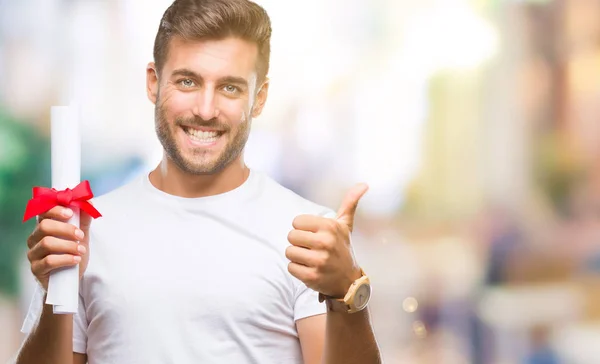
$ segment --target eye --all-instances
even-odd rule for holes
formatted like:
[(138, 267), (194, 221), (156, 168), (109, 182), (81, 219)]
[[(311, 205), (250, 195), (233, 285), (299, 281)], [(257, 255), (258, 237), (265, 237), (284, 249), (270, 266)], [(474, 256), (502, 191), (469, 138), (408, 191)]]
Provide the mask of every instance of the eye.
[(195, 86), (195, 82), (192, 80), (188, 78), (184, 79), (181, 80), (177, 82), (185, 88), (189, 88)]
[(226, 85), (223, 89), (225, 92), (233, 94), (239, 92), (239, 88), (235, 86), (231, 85)]

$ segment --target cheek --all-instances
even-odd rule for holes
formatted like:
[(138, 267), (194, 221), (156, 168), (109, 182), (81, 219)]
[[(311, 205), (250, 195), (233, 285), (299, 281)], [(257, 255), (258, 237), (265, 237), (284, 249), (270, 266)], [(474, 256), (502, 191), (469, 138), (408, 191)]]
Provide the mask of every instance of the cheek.
[(191, 102), (189, 94), (173, 93), (166, 93), (165, 97), (161, 97), (160, 104), (161, 111), (167, 123), (173, 126), (174, 120), (180, 117), (184, 117), (189, 116), (191, 108)]
[(248, 118), (250, 114), (250, 106), (248, 105), (246, 100), (234, 100), (228, 99), (220, 102), (218, 106), (217, 106), (220, 112), (221, 119), (226, 119), (231, 125), (235, 127), (243, 123), (247, 122)]
[(189, 111), (193, 109), (194, 105), (194, 100), (193, 93), (172, 93), (166, 101), (165, 99), (165, 107), (169, 109), (171, 115), (179, 115), (189, 113)]

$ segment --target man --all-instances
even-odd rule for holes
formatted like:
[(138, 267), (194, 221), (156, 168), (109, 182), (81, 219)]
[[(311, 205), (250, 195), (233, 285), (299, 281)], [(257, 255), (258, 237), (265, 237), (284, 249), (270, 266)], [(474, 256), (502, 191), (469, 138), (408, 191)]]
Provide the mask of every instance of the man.
[(54, 315), (49, 304), (30, 312), (23, 330), (31, 333), (19, 353), (17, 363), (260, 363), (379, 363), (381, 359), (365, 305), (368, 298), (368, 281), (352, 254), (350, 239), (355, 209), (367, 186), (359, 184), (348, 193), (337, 214), (304, 199), (244, 164), (243, 152), (253, 118), (259, 116), (267, 100), (271, 26), (267, 13), (259, 6), (247, 0), (176, 0), (165, 12), (155, 40), (154, 61), (147, 66), (147, 95), (155, 105), (155, 129), (164, 149), (164, 158), (156, 169), (133, 182), (95, 200), (94, 205), (104, 216), (96, 222), (83, 214), (80, 230), (65, 222), (73, 211), (59, 206), (38, 217), (39, 223), (28, 240), (30, 265), (43, 290), (47, 289), (50, 271), (79, 263), (81, 278), (79, 313), (72, 315)]

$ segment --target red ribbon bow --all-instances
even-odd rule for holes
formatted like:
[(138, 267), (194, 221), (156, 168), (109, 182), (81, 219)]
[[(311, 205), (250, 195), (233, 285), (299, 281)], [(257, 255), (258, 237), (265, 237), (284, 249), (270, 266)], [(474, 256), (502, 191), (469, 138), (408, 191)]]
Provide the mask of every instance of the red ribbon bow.
[(54, 207), (59, 205), (67, 207), (77, 207), (89, 214), (92, 218), (97, 218), (102, 216), (97, 209), (96, 209), (87, 201), (93, 197), (89, 182), (86, 180), (79, 183), (74, 189), (57, 190), (53, 188), (41, 187), (33, 187), (33, 198), (28, 201), (23, 220), (23, 222), (35, 216), (48, 211)]

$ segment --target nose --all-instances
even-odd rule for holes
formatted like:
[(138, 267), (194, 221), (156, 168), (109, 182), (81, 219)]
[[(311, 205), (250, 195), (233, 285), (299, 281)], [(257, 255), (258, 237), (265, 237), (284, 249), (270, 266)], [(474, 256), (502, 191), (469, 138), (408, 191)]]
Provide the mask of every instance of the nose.
[(217, 99), (214, 91), (210, 88), (204, 88), (197, 93), (197, 97), (195, 101), (193, 112), (194, 114), (204, 120), (211, 120), (217, 118), (219, 115), (219, 111), (217, 105)]

